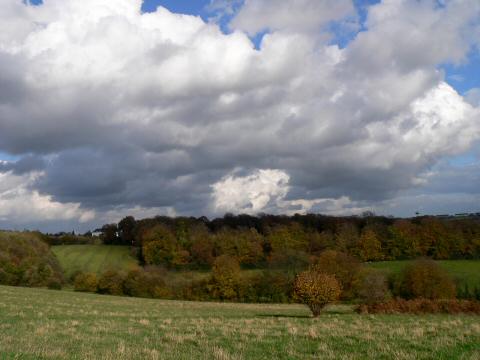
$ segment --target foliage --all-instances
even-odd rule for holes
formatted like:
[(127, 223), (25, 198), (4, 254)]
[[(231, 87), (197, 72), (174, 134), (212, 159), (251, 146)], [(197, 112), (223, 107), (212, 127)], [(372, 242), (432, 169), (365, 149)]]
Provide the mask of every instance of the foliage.
[(21, 233), (15, 232), (0, 232), (0, 284), (18, 286), (44, 287), (51, 286), (58, 288), (64, 281), (60, 265), (47, 244), (39, 234), (26, 232)]
[(113, 270), (107, 270), (99, 277), (97, 290), (99, 294), (118, 295), (123, 295), (124, 293), (123, 289), (124, 285), (125, 277), (123, 273)]
[[(136, 220), (131, 216), (123, 219), (117, 224), (107, 224), (102, 229), (104, 243), (112, 245), (126, 244), (139, 248), (139, 259), (141, 263), (160, 265), (177, 269), (203, 269), (211, 267), (215, 258), (222, 255), (236, 256), (243, 267), (256, 268), (287, 268), (293, 271), (300, 271), (308, 267), (312, 257), (316, 257), (326, 250), (338, 251), (365, 261), (414, 259), (418, 257), (430, 257), (434, 259), (480, 259), (480, 224), (479, 217), (442, 219), (428, 216), (409, 219), (397, 219), (381, 217), (371, 214), (361, 217), (332, 217), (314, 214), (287, 216), (262, 215), (258, 216), (226, 214), (223, 218), (218, 218), (210, 221), (206, 218), (181, 217), (173, 218), (162, 216), (148, 219)], [(166, 237), (162, 235), (155, 241), (155, 232), (170, 233)]]
[(370, 304), (379, 303), (386, 301), (390, 296), (387, 279), (383, 273), (379, 271), (366, 268), (360, 273), (359, 278), (358, 290), (357, 290), (359, 299), (364, 303)]
[(74, 282), (74, 287), (75, 291), (88, 292), (96, 292), (98, 287), (98, 282), (97, 275), (94, 273), (80, 273), (75, 277)]
[(213, 266), (212, 273), (209, 285), (209, 290), (213, 297), (222, 300), (234, 300), (238, 299), (241, 285), (240, 266), (237, 259), (227, 255), (223, 255), (215, 259)]
[(132, 270), (126, 276), (123, 286), (125, 295), (136, 297), (153, 298), (166, 298), (170, 295), (165, 283), (163, 272), (161, 269), (149, 267), (145, 270), (138, 269)]
[(383, 259), (382, 250), (381, 244), (378, 238), (376, 233), (371, 229), (366, 228), (362, 233), (359, 240), (358, 245), (358, 252), (359, 256), (362, 261), (378, 261)]
[(157, 225), (145, 233), (142, 238), (142, 252), (146, 264), (151, 265), (161, 265), (169, 267), (173, 267), (184, 264), (188, 259), (189, 253), (180, 248), (178, 243), (175, 238), (174, 234), (165, 226), (161, 225)]
[(355, 294), (358, 275), (362, 265), (353, 257), (343, 253), (331, 250), (321, 253), (319, 257), (315, 259), (313, 266), (318, 272), (333, 275), (339, 281), (342, 288), (342, 292), (341, 299), (348, 300), (354, 298)]
[(420, 299), (407, 300), (401, 299), (396, 299), (381, 303), (363, 304), (358, 307), (358, 312), (362, 313), (379, 314), (409, 313), (414, 314), (421, 314), (430, 313), (437, 314), (441, 313), (454, 314), (466, 313), (467, 314), (475, 314), (480, 315), (480, 301), (474, 301), (451, 299), (435, 300), (422, 298)]
[(310, 308), (314, 317), (317, 317), (325, 306), (330, 303), (339, 299), (341, 291), (341, 287), (340, 284), (334, 276), (320, 272), (314, 269), (309, 270), (301, 273), (295, 278), (294, 289), (296, 299), (305, 304)]
[(454, 298), (456, 294), (456, 289), (453, 281), (446, 272), (438, 264), (431, 260), (425, 259), (420, 259), (405, 268), (396, 281), (395, 290), (396, 294), (408, 299), (418, 298), (435, 299), (445, 299)]

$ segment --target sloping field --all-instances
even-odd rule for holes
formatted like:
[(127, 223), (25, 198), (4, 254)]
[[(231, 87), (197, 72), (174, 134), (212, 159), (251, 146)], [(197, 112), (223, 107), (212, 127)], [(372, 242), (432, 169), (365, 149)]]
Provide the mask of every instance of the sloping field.
[[(452, 277), (455, 280), (462, 286), (466, 283), (472, 290), (475, 286), (480, 287), (480, 260), (446, 260), (442, 261), (437, 261)], [(399, 273), (402, 269), (410, 263), (410, 261), (387, 261), (383, 262), (370, 263), (367, 265), (382, 270), (386, 275)]]
[(359, 315), (352, 313), (349, 307), (331, 306), (327, 313), (316, 319), (310, 318), (306, 308), (299, 305), (259, 305), (183, 302), (114, 297), (68, 292), (0, 286), (0, 359), (229, 359), (473, 359), (480, 359), (480, 316), (433, 315), (425, 316), (397, 315)]
[(137, 266), (137, 260), (131, 255), (129, 247), (125, 246), (86, 245), (62, 245), (60, 246), (53, 246), (52, 250), (58, 259), (67, 276), (69, 276), (76, 271), (100, 273), (109, 269), (124, 270), (128, 270)]

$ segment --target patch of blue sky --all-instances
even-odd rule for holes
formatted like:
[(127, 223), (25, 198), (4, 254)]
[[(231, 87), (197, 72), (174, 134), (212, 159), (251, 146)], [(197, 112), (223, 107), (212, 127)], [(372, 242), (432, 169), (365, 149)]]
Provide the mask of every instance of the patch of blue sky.
[(171, 12), (191, 15), (200, 16), (205, 20), (209, 19), (206, 7), (211, 2), (208, 0), (144, 0), (142, 7), (142, 12), (155, 12), (158, 6), (162, 6), (166, 8)]
[(473, 49), (465, 61), (460, 64), (446, 64), (441, 67), (445, 72), (446, 81), (461, 94), (464, 95), (469, 90), (473, 88), (480, 88), (480, 53), (478, 49)]
[(20, 157), (16, 156), (3, 152), (0, 151), (0, 161), (14, 162), (18, 160), (19, 158)]

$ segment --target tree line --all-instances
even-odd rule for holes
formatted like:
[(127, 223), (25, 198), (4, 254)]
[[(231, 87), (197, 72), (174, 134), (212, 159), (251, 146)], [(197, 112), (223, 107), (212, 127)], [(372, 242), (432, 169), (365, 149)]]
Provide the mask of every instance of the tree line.
[(420, 257), (427, 257), (439, 260), (456, 259), (480, 259), (480, 222), (478, 218), (470, 219), (444, 219), (426, 216), (409, 219), (398, 219), (374, 216), (356, 217), (331, 217), (319, 215), (304, 215), (284, 216), (264, 215), (256, 216), (242, 215), (234, 216), (228, 214), (222, 218), (218, 218), (210, 221), (206, 218), (177, 218), (161, 217), (139, 220), (127, 216), (117, 224), (103, 225), (101, 238), (104, 244), (115, 245), (129, 245), (138, 249), (138, 257), (143, 264), (152, 265), (159, 265), (174, 269), (191, 268), (211, 268), (216, 258), (225, 254), (237, 259), (243, 268), (304, 268), (310, 264), (315, 257), (326, 250), (335, 250), (356, 258), (363, 262), (414, 259)]

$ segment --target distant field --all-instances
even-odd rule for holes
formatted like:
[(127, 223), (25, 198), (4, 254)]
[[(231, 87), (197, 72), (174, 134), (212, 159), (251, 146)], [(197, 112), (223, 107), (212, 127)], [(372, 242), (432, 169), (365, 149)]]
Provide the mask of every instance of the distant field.
[[(437, 262), (461, 285), (467, 284), (471, 287), (480, 286), (480, 260), (446, 260)], [(389, 261), (387, 262), (382, 262), (370, 263), (367, 265), (381, 270), (388, 274), (393, 274), (398, 273), (411, 262), (409, 261)]]
[(59, 246), (53, 246), (52, 250), (58, 259), (67, 276), (71, 275), (73, 272), (78, 271), (100, 273), (109, 269), (122, 269), (127, 270), (137, 266), (137, 260), (131, 256), (129, 247), (125, 246), (84, 245), (63, 245)]
[(306, 308), (299, 305), (272, 305), (228, 304), (149, 300), (37, 289), (0, 287), (0, 359), (235, 359), (463, 359), (480, 359), (480, 316), (431, 315), (427, 316), (395, 315), (357, 315), (347, 306), (334, 306), (318, 319), (310, 318)]

